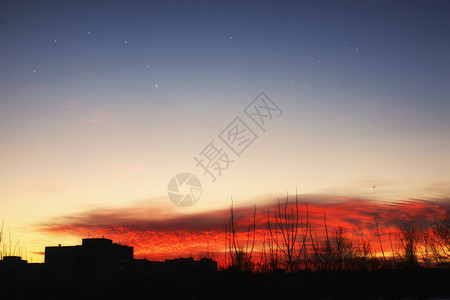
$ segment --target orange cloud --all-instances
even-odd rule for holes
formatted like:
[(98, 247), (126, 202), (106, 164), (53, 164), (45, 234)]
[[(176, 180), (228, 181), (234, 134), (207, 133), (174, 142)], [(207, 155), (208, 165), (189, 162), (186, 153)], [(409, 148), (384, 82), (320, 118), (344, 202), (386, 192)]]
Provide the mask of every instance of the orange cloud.
[[(117, 242), (135, 247), (135, 256), (140, 257), (146, 257), (150, 259), (163, 259), (202, 253), (208, 249), (219, 254), (224, 252), (226, 242), (225, 229), (229, 221), (230, 214), (228, 209), (218, 210), (194, 214), (184, 214), (153, 209), (146, 207), (128, 207), (124, 208), (110, 208), (90, 210), (79, 214), (52, 219), (36, 225), (36, 230), (53, 234), (73, 235), (83, 237), (104, 236)], [(375, 222), (375, 218), (379, 225), (379, 231), (386, 251), (389, 232), (387, 225), (392, 232), (396, 226), (412, 221), (419, 226), (429, 226), (441, 212), (450, 209), (450, 199), (423, 200), (419, 199), (398, 202), (382, 203), (365, 199), (341, 198), (326, 196), (309, 195), (300, 198), (301, 202), (308, 205), (301, 204), (299, 208), (304, 221), (307, 210), (311, 228), (321, 239), (324, 235), (324, 213), (330, 233), (333, 227), (341, 226), (345, 227), (351, 238), (356, 240), (363, 237), (370, 239), (374, 248), (378, 247)], [(273, 214), (278, 208), (274, 202), (257, 207), (256, 224), (256, 241), (257, 247), (261, 246), (266, 230), (267, 215), (273, 218)], [(237, 235), (239, 239), (245, 240), (249, 224), (253, 218), (253, 207), (235, 207), (234, 214)], [(289, 209), (295, 208), (291, 202)]]

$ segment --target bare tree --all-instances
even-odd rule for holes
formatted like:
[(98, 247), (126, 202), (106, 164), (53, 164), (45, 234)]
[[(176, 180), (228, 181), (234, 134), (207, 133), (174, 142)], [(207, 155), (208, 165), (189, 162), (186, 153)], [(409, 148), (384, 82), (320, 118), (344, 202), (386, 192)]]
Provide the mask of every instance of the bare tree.
[(312, 265), (314, 270), (320, 270), (324, 269), (325, 265), (323, 261), (323, 256), (320, 249), (321, 249), (319, 240), (316, 233), (314, 236), (310, 225), (309, 230), (309, 234), (311, 243), (312, 257)]
[(431, 232), (423, 230), (425, 231), (422, 231), (420, 241), (421, 247), (419, 247), (419, 252), (423, 262), (424, 266), (428, 268), (431, 267), (432, 262), (431, 253), (431, 247), (432, 239), (430, 235), (430, 233)]
[(392, 241), (392, 239), (390, 229), (387, 223), (385, 223), (386, 228), (387, 228), (389, 240), (392, 258), (392, 261), (395, 267), (396, 264), (396, 258), (395, 258), (396, 256), (394, 248)]
[(332, 244), (332, 240), (328, 231), (327, 220), (326, 214), (324, 210), (323, 215), (325, 236), (323, 241), (320, 241), (318, 237), (316, 232), (313, 233), (311, 226), (309, 226), (309, 235), (311, 243), (312, 257), (312, 261), (311, 259), (313, 269), (318, 270), (326, 270), (328, 271), (334, 268)]
[[(266, 239), (269, 251), (267, 261), (268, 266), (271, 271), (274, 271), (280, 268), (280, 261), (279, 257), (278, 248), (274, 241), (274, 240), (278, 240), (278, 233), (279, 232), (275, 231), (271, 233), (273, 234), (268, 234)], [(271, 232), (270, 225), (270, 213), (269, 211), (267, 215), (266, 230), (267, 232)], [(274, 237), (275, 234), (275, 239)]]
[[(300, 213), (298, 201), (298, 195), (296, 192), (295, 203), (296, 204), (289, 206), (289, 195), (286, 196), (286, 200), (283, 205), (278, 198), (277, 210), (273, 214), (273, 219), (271, 218), (270, 211), (268, 212), (267, 221), (267, 228), (270, 238), (269, 248), (271, 249), (271, 254), (277, 254), (274, 256), (270, 255), (272, 260), (278, 260), (278, 251), (280, 255), (280, 261), (285, 270), (289, 273), (299, 270), (301, 263), (301, 258), (306, 250), (306, 239), (308, 235), (308, 210), (306, 205), (306, 211), (305, 220)], [(276, 253), (273, 252), (276, 247)]]
[(256, 206), (254, 206), (253, 213), (253, 225), (250, 220), (248, 225), (246, 241), (244, 242), (238, 239), (238, 235), (236, 231), (236, 227), (235, 223), (234, 214), (233, 200), (231, 198), (230, 215), (229, 230), (227, 230), (226, 234), (228, 238), (228, 244), (229, 254), (228, 252), (229, 265), (243, 271), (252, 271), (254, 265), (252, 261), (252, 257), (254, 249), (256, 236)]
[(325, 233), (326, 237), (322, 252), (324, 257), (323, 262), (324, 263), (327, 270), (330, 270), (332, 267), (332, 259), (331, 240), (328, 231), (327, 220), (325, 210), (324, 212), (324, 223)]
[(373, 253), (370, 241), (366, 238), (361, 238), (358, 242), (358, 243), (355, 247), (356, 255), (355, 262), (358, 269), (368, 269), (373, 267), (372, 263), (374, 259), (374, 253)]
[(332, 265), (333, 269), (341, 270), (345, 268), (350, 268), (352, 261), (356, 256), (353, 250), (353, 242), (348, 238), (347, 233), (345, 227), (339, 226), (332, 231), (331, 240), (330, 245), (331, 243), (331, 249)]
[(430, 250), (434, 259), (438, 265), (446, 267), (450, 267), (450, 211), (447, 211), (436, 221), (432, 229), (433, 236), (430, 243)]
[(376, 228), (376, 232), (378, 239), (380, 247), (380, 249), (382, 253), (383, 259), (385, 266), (387, 266), (387, 262), (381, 239), (378, 223), (377, 219), (375, 217), (374, 220)]
[(403, 262), (406, 267), (418, 267), (417, 250), (418, 244), (420, 240), (420, 231), (418, 227), (411, 223), (407, 223), (399, 226), (399, 231), (398, 235), (401, 257)]

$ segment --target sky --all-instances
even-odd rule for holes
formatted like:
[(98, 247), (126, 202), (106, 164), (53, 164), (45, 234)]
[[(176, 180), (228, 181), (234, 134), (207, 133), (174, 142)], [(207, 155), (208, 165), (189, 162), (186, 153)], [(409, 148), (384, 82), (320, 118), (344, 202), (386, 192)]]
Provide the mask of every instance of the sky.
[[(265, 210), (278, 198), (298, 193), (303, 201), (315, 206), (336, 209), (353, 208), (370, 206), (371, 215), (403, 215), (407, 220), (418, 205), (428, 213), (427, 220), (450, 203), (450, 33), (450, 4), (446, 1), (98, 1), (4, 1), (0, 3), (0, 215), (3, 222), (3, 242), (11, 240), (11, 249), (3, 244), (1, 251), (26, 253), (27, 259), (36, 262), (43, 261), (44, 246), (80, 244), (81, 238), (103, 236), (132, 245), (141, 256), (185, 254), (203, 247), (206, 239), (218, 239), (220, 221), (225, 225), (231, 200), (244, 211), (255, 205)], [(201, 193), (195, 204), (186, 207), (175, 205), (168, 194), (169, 182), (180, 173), (193, 174), (201, 184)], [(195, 159), (205, 161), (214, 146), (220, 163), (230, 162), (220, 173), (211, 165), (215, 181)], [(236, 154), (230, 146), (233, 128), (246, 128), (247, 136), (238, 137), (242, 146)], [(360, 224), (361, 213), (348, 209), (353, 225)], [(168, 242), (173, 247), (159, 247)]]

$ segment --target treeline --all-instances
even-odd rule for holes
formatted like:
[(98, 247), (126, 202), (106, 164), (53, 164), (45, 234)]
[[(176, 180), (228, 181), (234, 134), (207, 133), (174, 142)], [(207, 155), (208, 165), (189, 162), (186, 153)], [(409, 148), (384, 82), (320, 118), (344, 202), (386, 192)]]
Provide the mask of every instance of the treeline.
[[(222, 269), (234, 269), (259, 273), (281, 272), (292, 273), (303, 270), (315, 271), (364, 270), (376, 270), (389, 269), (393, 270), (417, 268), (450, 268), (450, 215), (449, 210), (436, 217), (434, 223), (425, 227), (411, 222), (403, 222), (391, 227), (387, 224), (380, 224), (376, 218), (373, 219), (373, 232), (370, 236), (360, 235), (351, 235), (344, 226), (331, 227), (327, 223), (326, 211), (323, 212), (323, 223), (321, 228), (312, 225), (307, 204), (300, 205), (296, 194), (295, 200), (290, 203), (288, 196), (282, 203), (279, 199), (275, 210), (264, 212), (265, 223), (263, 228), (257, 229), (256, 219), (261, 217), (255, 207), (249, 221), (246, 230), (242, 230), (242, 224), (237, 225), (234, 213), (233, 202), (230, 207), (230, 219), (226, 227), (225, 242), (225, 254), (222, 259), (218, 259)], [(380, 233), (382, 226), (384, 232)]]

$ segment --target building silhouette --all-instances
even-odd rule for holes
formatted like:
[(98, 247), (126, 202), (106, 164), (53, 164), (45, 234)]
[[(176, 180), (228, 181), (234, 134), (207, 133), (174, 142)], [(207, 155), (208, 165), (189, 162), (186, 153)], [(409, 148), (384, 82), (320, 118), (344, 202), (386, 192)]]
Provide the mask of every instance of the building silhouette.
[(26, 273), (27, 261), (22, 259), (18, 256), (5, 256), (0, 262), (0, 280), (5, 286), (12, 287), (17, 287), (21, 285), (25, 281)]
[(177, 298), (192, 287), (211, 281), (217, 273), (217, 262), (211, 259), (180, 258), (162, 261), (150, 261), (146, 259), (134, 259), (133, 247), (118, 244), (109, 239), (101, 238), (88, 238), (82, 240), (82, 244), (73, 246), (45, 246), (45, 263), (30, 263), (17, 256), (4, 256), (0, 261), (0, 299), (61, 299), (62, 295), (64, 299), (124, 299), (134, 292), (137, 297), (140, 292), (150, 290), (153, 296), (171, 294), (175, 293)]
[(129, 281), (137, 281), (144, 282), (148, 280), (158, 279), (196, 277), (205, 277), (217, 272), (217, 262), (211, 259), (194, 260), (193, 258), (179, 258), (171, 260), (159, 261), (150, 261), (146, 259), (134, 259), (133, 254), (133, 247), (126, 246), (114, 243), (110, 239), (100, 238), (88, 238), (82, 240), (82, 245), (70, 246), (50, 246), (45, 248), (45, 272), (48, 280), (55, 283), (68, 283), (81, 285), (116, 284), (114, 283)]
[(276, 272), (253, 273), (235, 268), (224, 269), (218, 272), (216, 261), (206, 258), (195, 260), (191, 258), (180, 258), (162, 261), (150, 261), (146, 259), (133, 259), (133, 248), (115, 243), (107, 238), (82, 239), (82, 244), (74, 246), (54, 246), (45, 248), (45, 263), (31, 264), (17, 256), (4, 256), (0, 261), (0, 299), (43, 299), (47, 300), (112, 299), (263, 299), (393, 299), (407, 298), (428, 299), (447, 299), (450, 295), (450, 273), (448, 268), (386, 269), (343, 271), (339, 270), (321, 271), (302, 270), (296, 273)]
[(54, 282), (69, 282), (81, 285), (87, 285), (113, 283), (123, 280), (131, 276), (133, 264), (133, 247), (126, 246), (114, 243), (109, 239), (99, 238), (82, 239), (82, 245), (70, 246), (51, 246), (45, 248), (45, 266), (48, 279)]
[(189, 258), (178, 258), (170, 260), (166, 259), (165, 261), (149, 261), (146, 259), (139, 259), (134, 261), (134, 278), (142, 282), (155, 280), (158, 279), (178, 279), (182, 280), (186, 278), (193, 278), (198, 279), (210, 276), (218, 271), (217, 261), (207, 258), (203, 258), (199, 260), (195, 260), (191, 257)]

